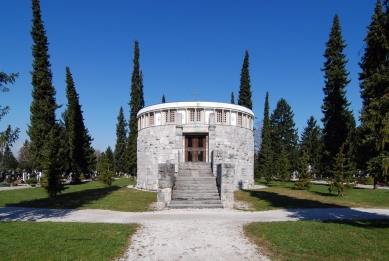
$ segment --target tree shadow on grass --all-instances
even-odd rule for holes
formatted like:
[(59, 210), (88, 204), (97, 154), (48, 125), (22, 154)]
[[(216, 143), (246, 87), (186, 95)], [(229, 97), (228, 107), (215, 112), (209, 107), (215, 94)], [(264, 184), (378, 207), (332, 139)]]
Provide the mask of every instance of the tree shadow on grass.
[(331, 223), (340, 224), (358, 227), (360, 228), (375, 229), (388, 229), (389, 227), (389, 219), (369, 219), (365, 220), (359, 219), (355, 219), (357, 220), (325, 220), (321, 222), (326, 223)]
[(327, 222), (334, 222), (345, 223), (349, 225), (374, 228), (375, 227), (389, 227), (389, 212), (380, 214), (373, 212), (375, 211), (353, 209), (340, 205), (332, 203), (325, 203), (309, 199), (302, 199), (279, 194), (274, 192), (248, 190), (251, 196), (265, 201), (269, 203), (269, 205), (278, 208), (282, 208), (286, 210), (288, 218), (301, 221), (306, 220), (319, 220)]
[(278, 193), (266, 191), (248, 190), (251, 196), (251, 197), (255, 197), (261, 200), (268, 201), (269, 205), (277, 208), (287, 208), (285, 209), (294, 208), (344, 208), (344, 206), (336, 204), (330, 203), (323, 203), (318, 201), (307, 199), (302, 199), (278, 194)]
[(84, 206), (90, 202), (98, 200), (107, 196), (115, 191), (119, 190), (122, 187), (116, 186), (109, 186), (111, 187), (98, 188), (60, 194), (55, 197), (51, 198), (50, 197), (23, 201), (16, 203), (12, 203), (6, 204), (6, 207), (0, 208), (0, 220), (32, 221), (44, 218), (59, 217), (65, 216), (79, 208)]
[(120, 186), (109, 186), (111, 187), (96, 188), (66, 193), (60, 194), (55, 197), (50, 198), (50, 197), (29, 200), (23, 201), (16, 203), (12, 203), (6, 204), (6, 207), (20, 207), (39, 208), (62, 209), (76, 209), (81, 207), (93, 201), (95, 201), (105, 197), (121, 188)]

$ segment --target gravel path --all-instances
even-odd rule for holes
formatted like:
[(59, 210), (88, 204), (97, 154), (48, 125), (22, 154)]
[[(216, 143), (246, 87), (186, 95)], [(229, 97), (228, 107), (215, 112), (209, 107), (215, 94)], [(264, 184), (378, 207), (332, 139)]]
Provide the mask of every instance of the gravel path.
[(0, 220), (28, 221), (79, 222), (128, 223), (138, 223), (143, 225), (132, 238), (132, 242), (124, 257), (119, 260), (228, 260), (268, 260), (259, 250), (244, 237), (242, 225), (252, 222), (263, 222), (309, 220), (363, 219), (389, 219), (389, 209), (336, 208), (322, 209), (300, 209), (278, 210), (258, 212), (246, 212), (224, 209), (201, 210), (203, 209), (171, 210), (139, 213), (119, 212), (104, 210), (75, 210), (20, 208), (5, 207), (0, 209)]

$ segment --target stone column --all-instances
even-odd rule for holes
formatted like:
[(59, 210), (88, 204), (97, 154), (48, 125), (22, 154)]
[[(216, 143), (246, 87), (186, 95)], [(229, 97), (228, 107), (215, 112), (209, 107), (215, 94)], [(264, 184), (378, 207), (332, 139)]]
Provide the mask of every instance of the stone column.
[(215, 165), (213, 162), (214, 155), (214, 151), (216, 147), (216, 136), (215, 129), (216, 131), (215, 120), (215, 115), (214, 113), (210, 113), (209, 117), (209, 121), (208, 140), (208, 157), (209, 155), (208, 161), (211, 162), (213, 170), (214, 175), (216, 175), (216, 166), (213, 165)]
[(232, 163), (221, 163), (223, 164), (218, 164), (218, 169), (221, 173), (221, 180), (220, 195), (222, 203), (225, 208), (233, 208), (234, 204), (234, 199), (235, 183), (234, 185), (235, 165)]
[(175, 172), (179, 173), (178, 172), (178, 171), (180, 163), (181, 162), (183, 161), (182, 156), (183, 158), (183, 133), (182, 118), (182, 114), (177, 112), (176, 123), (176, 129), (175, 146), (176, 150), (177, 148), (177, 153), (176, 157), (177, 161)]
[(170, 204), (171, 199), (172, 189), (174, 185), (175, 178), (174, 173), (175, 175), (175, 165), (170, 163), (170, 161), (165, 162), (167, 163), (162, 163), (158, 164), (158, 184), (157, 205), (157, 209), (162, 209), (166, 207)]

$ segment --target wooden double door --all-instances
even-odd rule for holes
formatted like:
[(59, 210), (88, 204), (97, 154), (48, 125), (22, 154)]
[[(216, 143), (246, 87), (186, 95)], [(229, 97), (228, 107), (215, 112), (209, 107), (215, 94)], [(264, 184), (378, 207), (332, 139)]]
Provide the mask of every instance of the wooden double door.
[(206, 136), (204, 135), (185, 135), (185, 162), (206, 162)]

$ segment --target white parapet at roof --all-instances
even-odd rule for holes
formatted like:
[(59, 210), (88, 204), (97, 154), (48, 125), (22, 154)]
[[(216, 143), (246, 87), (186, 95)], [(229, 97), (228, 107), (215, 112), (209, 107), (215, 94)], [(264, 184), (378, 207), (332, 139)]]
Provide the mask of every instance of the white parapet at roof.
[(227, 103), (215, 102), (206, 102), (195, 101), (191, 102), (174, 102), (157, 104), (149, 106), (146, 107), (140, 110), (137, 115), (138, 117), (143, 114), (147, 112), (153, 111), (157, 111), (170, 109), (199, 108), (207, 109), (226, 110), (237, 111), (246, 113), (254, 117), (254, 115), (253, 111), (245, 107), (239, 105)]

